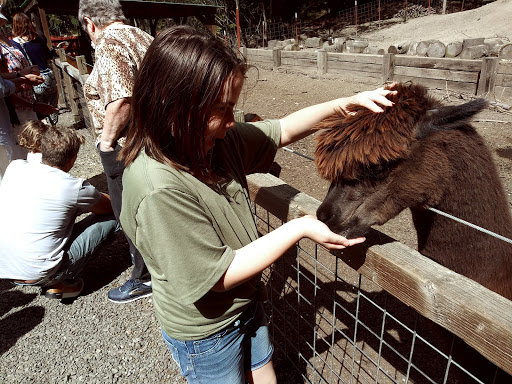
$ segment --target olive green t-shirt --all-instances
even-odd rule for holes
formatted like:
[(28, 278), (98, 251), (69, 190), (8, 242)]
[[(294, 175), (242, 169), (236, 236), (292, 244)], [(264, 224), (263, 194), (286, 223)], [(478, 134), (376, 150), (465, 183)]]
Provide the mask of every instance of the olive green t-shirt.
[(123, 229), (141, 253), (152, 276), (153, 300), (157, 316), (163, 330), (171, 337), (183, 340), (193, 340), (206, 337), (222, 329), (237, 318), (253, 299), (257, 298), (260, 287), (260, 276), (226, 292), (212, 292), (212, 288), (224, 274), (234, 257), (236, 250), (257, 239), (257, 230), (250, 206), (246, 176), (248, 174), (268, 171), (275, 156), (280, 140), (280, 125), (278, 120), (267, 120), (262, 122), (247, 124), (238, 122), (234, 128), (228, 131), (225, 138), (216, 142), (215, 151), (222, 159), (223, 167), (232, 178), (216, 188), (211, 188), (188, 173), (180, 171), (169, 165), (157, 162), (142, 151), (134, 162), (124, 171), (121, 222)]

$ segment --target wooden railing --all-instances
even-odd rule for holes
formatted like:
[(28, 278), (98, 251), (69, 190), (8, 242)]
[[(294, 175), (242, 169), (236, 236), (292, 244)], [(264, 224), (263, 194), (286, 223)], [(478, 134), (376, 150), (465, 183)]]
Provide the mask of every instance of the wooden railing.
[[(412, 249), (382, 233), (375, 230), (368, 235), (364, 246), (353, 247), (345, 250), (338, 257), (355, 270), (421, 314), (459, 337), (498, 367), (512, 375), (512, 302), (475, 282), (436, 263)], [(283, 222), (308, 214), (314, 215), (320, 202), (286, 184), (281, 180), (269, 174), (256, 174), (248, 177), (251, 198), (257, 205), (263, 208)]]
[(84, 94), (84, 87), (91, 68), (86, 63), (84, 56), (71, 57), (66, 55), (63, 49), (57, 49), (59, 58), (55, 59), (53, 67), (57, 82), (59, 91), (59, 105), (69, 105), (75, 122), (84, 120), (86, 127), (92, 127), (93, 123), (86, 105)]
[(327, 73), (338, 74), (351, 77), (374, 78), (379, 79), (383, 82), (394, 81), (411, 81), (424, 84), (430, 88), (445, 89), (472, 94), (477, 96), (505, 100), (512, 100), (512, 62), (494, 57), (490, 57), (479, 60), (466, 60), (453, 58), (434, 58), (391, 54), (377, 55), (338, 53), (333, 53), (320, 49), (316, 51), (285, 51), (279, 48), (271, 50), (259, 49), (249, 49), (242, 47), (241, 51), (249, 63), (256, 65), (271, 66), (275, 69), (279, 68), (306, 71), (312, 71), (323, 74)]

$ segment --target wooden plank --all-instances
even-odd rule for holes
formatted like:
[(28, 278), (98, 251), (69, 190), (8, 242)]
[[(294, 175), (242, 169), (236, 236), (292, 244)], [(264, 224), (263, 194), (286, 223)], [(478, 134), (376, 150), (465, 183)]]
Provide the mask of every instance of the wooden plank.
[(47, 43), (48, 48), (51, 49), (52, 47), (51, 36), (49, 30), (46, 14), (45, 10), (43, 8), (39, 8), (39, 13), (41, 25), (43, 32), (44, 36), (46, 37)]
[(287, 57), (281, 56), (281, 66), (304, 66), (303, 70), (317, 69), (317, 63), (316, 56), (314, 60), (289, 58)]
[(284, 58), (302, 60), (317, 60), (317, 53), (315, 52), (311, 52), (291, 51), (287, 51), (281, 50), (281, 57)]
[(444, 90), (447, 89), (449, 90), (467, 93), (474, 95), (476, 94), (476, 83), (469, 83), (449, 81), (448, 80), (432, 79), (421, 78), (417, 77), (405, 76), (394, 74), (394, 81), (403, 82), (410, 81), (414, 83), (422, 84), (432, 89), (440, 89)]
[(396, 55), (387, 53), (383, 56), (382, 75), (382, 80), (383, 82), (392, 81), (394, 76), (394, 60), (395, 56)]
[(497, 74), (512, 74), (512, 62), (504, 60), (501, 60), (498, 66)]
[(257, 56), (253, 56), (249, 55), (247, 59), (247, 62), (250, 63), (261, 63), (272, 64), (273, 62), (272, 57), (268, 58), (269, 57)]
[(320, 74), (324, 74), (328, 72), (328, 56), (326, 51), (322, 49), (323, 50), (318, 50), (317, 57), (317, 69)]
[(493, 93), (495, 85), (497, 66), (498, 68), (499, 59), (495, 57), (485, 57), (482, 62), (482, 67), (478, 81), (477, 92), (476, 91), (477, 96), (486, 97)]
[(477, 83), (478, 79), (478, 73), (474, 72), (468, 72), (452, 70), (438, 69), (419, 68), (399, 66), (395, 65), (394, 72), (394, 76), (405, 76), (422, 78), (429, 79), (436, 79), (454, 81), (458, 82)]
[(348, 62), (363, 63), (378, 64), (382, 64), (383, 60), (383, 55), (358, 54), (336, 53), (328, 53), (328, 60), (331, 61)]
[(506, 87), (512, 87), (512, 74), (509, 75), (509, 74), (498, 73), (496, 77), (495, 85), (497, 86)]
[(355, 71), (344, 69), (338, 69), (334, 68), (334, 69), (329, 67), (329, 73), (338, 74), (346, 77), (357, 78), (367, 78), (382, 79), (382, 73), (380, 72), (367, 72)]
[(66, 101), (65, 94), (62, 82), (62, 78), (61, 69), (55, 64), (55, 60), (53, 60), (52, 63), (52, 69), (54, 73), (56, 81), (58, 94), (58, 107), (65, 107), (66, 105)]
[(382, 77), (382, 64), (361, 63), (355, 62), (328, 62), (329, 73), (331, 72), (331, 68), (335, 70), (347, 70), (352, 71), (378, 73)]
[(480, 72), (482, 64), (482, 60), (467, 60), (447, 58), (433, 58), (413, 56), (403, 55), (395, 55), (395, 66), (402, 66), (422, 68), (457, 70), (469, 72)]
[(261, 49), (247, 48), (247, 53), (248, 55), (257, 56), (262, 56), (271, 58), (272, 56), (272, 50)]
[[(377, 231), (372, 231), (363, 245), (349, 248), (336, 255), (354, 269), (423, 315), (461, 338), (489, 360), (507, 372), (512, 374), (512, 302), (485, 288), (477, 283), (441, 266), (410, 248)], [(304, 194), (270, 174), (255, 174), (248, 177), (251, 199), (282, 221), (286, 221), (308, 214), (315, 214), (320, 202)]]

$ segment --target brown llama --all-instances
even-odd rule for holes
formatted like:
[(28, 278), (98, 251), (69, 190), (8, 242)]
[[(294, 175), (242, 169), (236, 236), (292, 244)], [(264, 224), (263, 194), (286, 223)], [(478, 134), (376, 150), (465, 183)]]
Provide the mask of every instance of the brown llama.
[(506, 242), (428, 210), (432, 207), (484, 228), (508, 238), (512, 238), (512, 219), (506, 197), (490, 151), (482, 138), (467, 120), (485, 107), (487, 102), (480, 99), (456, 106), (445, 106), (428, 95), (425, 87), (418, 85), (396, 84), (397, 95), (388, 96), (395, 103), (395, 107), (386, 107), (383, 113), (377, 114), (361, 107), (351, 106), (352, 114), (339, 113), (321, 122), (315, 156), (319, 174), (331, 182), (331, 186), (317, 213), (317, 217), (328, 225), (332, 231), (350, 238), (364, 235), (372, 225), (382, 225), (405, 209), (410, 208), (417, 233), (419, 252), (452, 270), (474, 280), (507, 298), (512, 300), (512, 245)]

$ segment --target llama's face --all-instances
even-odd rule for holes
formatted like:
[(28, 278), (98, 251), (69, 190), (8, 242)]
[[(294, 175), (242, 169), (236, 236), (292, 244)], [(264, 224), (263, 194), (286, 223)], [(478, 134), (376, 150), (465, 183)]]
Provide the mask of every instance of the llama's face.
[(361, 107), (355, 115), (345, 116), (339, 114), (323, 121), (318, 127), (322, 130), (317, 137), (318, 142), (315, 154), (317, 167), (320, 175), (332, 183), (327, 195), (317, 212), (317, 218), (327, 224), (331, 230), (348, 238), (352, 238), (364, 235), (372, 225), (380, 225), (394, 217), (405, 208), (435, 206), (443, 194), (442, 185), (449, 173), (447, 163), (441, 161), (445, 157), (443, 148), (450, 146), (449, 139), (436, 141), (437, 133), (452, 131), (470, 131), (474, 129), (465, 122), (485, 106), (485, 101), (477, 100), (458, 106), (445, 107), (427, 96), (425, 88), (415, 85), (398, 85), (395, 106), (386, 108), (383, 114), (375, 114)]
[(384, 179), (382, 180), (350, 181), (343, 181), (332, 183), (326, 197), (320, 206), (317, 211), (317, 218), (328, 226), (332, 231), (341, 235), (347, 238), (353, 238), (364, 236), (373, 224), (382, 224), (389, 219), (385, 210), (385, 202), (387, 194), (387, 187), (388, 181)]

